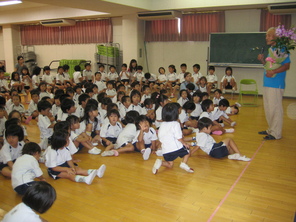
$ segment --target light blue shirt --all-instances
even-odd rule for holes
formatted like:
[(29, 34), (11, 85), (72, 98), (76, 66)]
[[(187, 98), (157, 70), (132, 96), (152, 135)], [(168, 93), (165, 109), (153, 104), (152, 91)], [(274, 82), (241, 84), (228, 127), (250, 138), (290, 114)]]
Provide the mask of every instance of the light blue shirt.
[[(285, 85), (286, 71), (279, 73), (277, 73), (275, 77), (271, 77), (271, 78), (266, 76), (266, 70), (264, 71), (263, 82), (263, 86), (266, 87), (277, 88), (281, 89), (285, 89)], [(291, 62), (290, 60), (290, 56), (288, 53), (288, 57), (280, 64), (283, 65)], [(272, 48), (273, 52), (275, 49), (276, 48)]]
[(182, 82), (180, 86), (180, 90), (181, 90), (185, 89), (186, 91), (186, 86), (190, 83), (194, 84), (195, 88), (194, 90), (196, 90), (194, 91), (198, 90), (198, 86), (194, 83), (193, 82), (189, 82), (183, 81), (185, 82)]

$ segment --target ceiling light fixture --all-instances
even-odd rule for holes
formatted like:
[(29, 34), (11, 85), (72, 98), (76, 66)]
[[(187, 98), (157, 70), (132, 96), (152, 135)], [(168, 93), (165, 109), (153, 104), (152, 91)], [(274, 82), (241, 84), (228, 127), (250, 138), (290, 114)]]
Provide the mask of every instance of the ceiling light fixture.
[(23, 3), (22, 2), (21, 0), (13, 0), (11, 1), (0, 1), (0, 6), (6, 6), (11, 5)]

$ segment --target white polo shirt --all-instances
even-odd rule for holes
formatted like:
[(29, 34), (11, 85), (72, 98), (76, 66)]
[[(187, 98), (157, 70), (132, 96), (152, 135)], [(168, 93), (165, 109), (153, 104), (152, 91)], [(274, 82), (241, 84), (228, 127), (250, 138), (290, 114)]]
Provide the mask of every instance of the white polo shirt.
[(43, 175), (43, 173), (39, 166), (38, 162), (34, 156), (28, 154), (24, 154), (23, 156), (18, 157), (13, 166), (11, 179), (12, 181), (12, 187), (15, 188), (18, 186), (34, 181), (34, 178), (39, 177)]
[(162, 122), (158, 132), (159, 140), (162, 144), (162, 150), (163, 154), (170, 153), (178, 150), (182, 148), (183, 146), (183, 144), (177, 139), (182, 139), (183, 135), (182, 134), (181, 128), (179, 122), (175, 121), (171, 121), (173, 122)]
[(215, 142), (215, 141), (211, 135), (210, 137), (210, 135), (203, 132), (199, 133), (196, 133), (196, 138), (197, 146), (199, 146), (205, 153), (209, 154), (212, 149), (213, 145)]
[(27, 221), (34, 222), (42, 222), (42, 220), (40, 218), (32, 209), (22, 202), (17, 205), (4, 216), (3, 222), (29, 222)]

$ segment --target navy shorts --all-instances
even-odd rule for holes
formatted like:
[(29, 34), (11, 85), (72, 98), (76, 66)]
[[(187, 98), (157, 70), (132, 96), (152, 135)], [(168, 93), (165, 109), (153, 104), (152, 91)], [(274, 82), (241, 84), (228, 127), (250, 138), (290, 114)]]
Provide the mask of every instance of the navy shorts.
[(199, 118), (199, 115), (198, 117), (192, 116), (190, 116), (189, 119), (196, 120), (200, 119)]
[(129, 79), (122, 79), (121, 82), (126, 83), (126, 82), (129, 83)]
[[(0, 163), (0, 172), (3, 168), (8, 167), (8, 166), (7, 162), (6, 164), (2, 163)], [(17, 160), (16, 159), (12, 161), (13, 163)]]
[(225, 87), (225, 89), (231, 89), (234, 88), (230, 85), (229, 81), (228, 83)]
[[(57, 176), (62, 172), (55, 171), (51, 169), (53, 168), (48, 168), (47, 170), (50, 177), (52, 177), (54, 179), (58, 179), (61, 178)], [(71, 168), (67, 162), (64, 163), (58, 166), (61, 167), (66, 167)]]
[[(107, 137), (105, 138), (113, 143), (111, 144), (115, 144), (117, 139), (118, 138)], [(102, 140), (102, 143), (105, 147), (108, 146), (105, 141)]]
[(227, 148), (223, 142), (218, 142), (220, 143), (215, 143), (212, 148), (209, 154), (211, 157), (218, 158), (222, 158), (229, 155), (228, 149)]
[(26, 193), (27, 189), (35, 183), (37, 182), (35, 181), (34, 181), (20, 185), (13, 189), (18, 193), (18, 194), (23, 195)]
[(182, 158), (187, 155), (189, 154), (189, 150), (185, 147), (183, 146), (182, 148), (176, 151), (164, 154), (163, 155), (163, 156), (166, 162), (167, 161), (173, 161), (179, 157)]

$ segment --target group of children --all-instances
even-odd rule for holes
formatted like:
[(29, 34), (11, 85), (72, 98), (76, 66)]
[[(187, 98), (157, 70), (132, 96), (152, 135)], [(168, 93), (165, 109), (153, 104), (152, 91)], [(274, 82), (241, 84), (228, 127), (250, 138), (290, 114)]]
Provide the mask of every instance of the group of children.
[[(212, 90), (212, 84), (216, 83), (214, 71), (214, 67), (209, 67), (209, 77), (206, 78), (199, 73), (200, 66), (196, 63), (193, 67), (193, 74), (186, 72), (186, 64), (181, 64), (181, 72), (178, 76), (173, 65), (169, 65), (169, 73), (165, 75), (165, 69), (160, 66), (158, 79), (155, 75), (148, 73), (143, 74), (143, 67), (139, 66), (132, 60), (129, 68), (123, 63), (120, 75), (116, 72), (115, 67), (111, 66), (108, 75), (104, 71), (105, 66), (101, 65), (98, 72), (92, 73), (90, 64), (85, 64), (85, 69), (81, 73), (80, 66), (76, 66), (72, 80), (67, 72), (68, 66), (59, 67), (56, 77), (51, 76), (49, 67), (45, 67), (41, 82), (39, 77), (27, 90), (26, 95), (31, 94), (31, 100), (26, 111), (18, 93), (23, 92), (23, 88), (13, 83), (11, 89), (1, 87), (0, 108), (0, 141), (3, 145), (0, 154), (0, 169), (2, 174), (7, 177), (11, 177), (14, 190), (21, 195), (25, 194), (28, 188), (37, 183), (34, 179), (44, 180), (38, 162), (45, 162), (48, 173), (53, 179), (64, 178), (77, 182), (91, 184), (95, 177), (102, 178), (107, 167), (103, 164), (97, 169), (82, 169), (76, 164), (80, 161), (74, 157), (82, 148), (87, 149), (89, 154), (105, 156), (117, 156), (123, 153), (134, 151), (139, 152), (144, 160), (148, 160), (152, 152), (164, 159), (157, 159), (151, 171), (156, 174), (161, 166), (172, 168), (175, 159), (179, 157), (183, 158), (179, 168), (191, 173), (195, 171), (187, 165), (189, 157), (200, 148), (210, 156), (217, 158), (227, 157), (231, 159), (247, 161), (251, 159), (242, 155), (233, 140), (228, 138), (217, 144), (210, 134), (218, 135), (235, 132), (233, 128), (225, 129), (225, 123), (234, 128), (236, 122), (232, 121), (229, 115), (238, 114), (239, 109), (237, 105), (230, 106), (229, 101), (223, 98), (221, 89), (215, 89), (213, 101), (209, 99), (208, 89)], [(21, 123), (29, 123), (32, 119), (36, 119), (40, 134), (40, 144), (30, 142), (27, 137), (25, 128)], [(226, 77), (221, 82), (222, 89), (236, 86), (231, 67), (226, 67)], [(175, 103), (168, 98), (174, 96), (176, 89), (180, 89), (179, 98)], [(100, 143), (105, 147), (103, 153), (98, 146)], [(0, 81), (4, 81), (3, 74), (0, 70)], [(35, 75), (39, 76), (40, 70), (34, 69)], [(195, 133), (194, 137), (183, 137)], [(24, 79), (21, 73), (18, 78)]]

